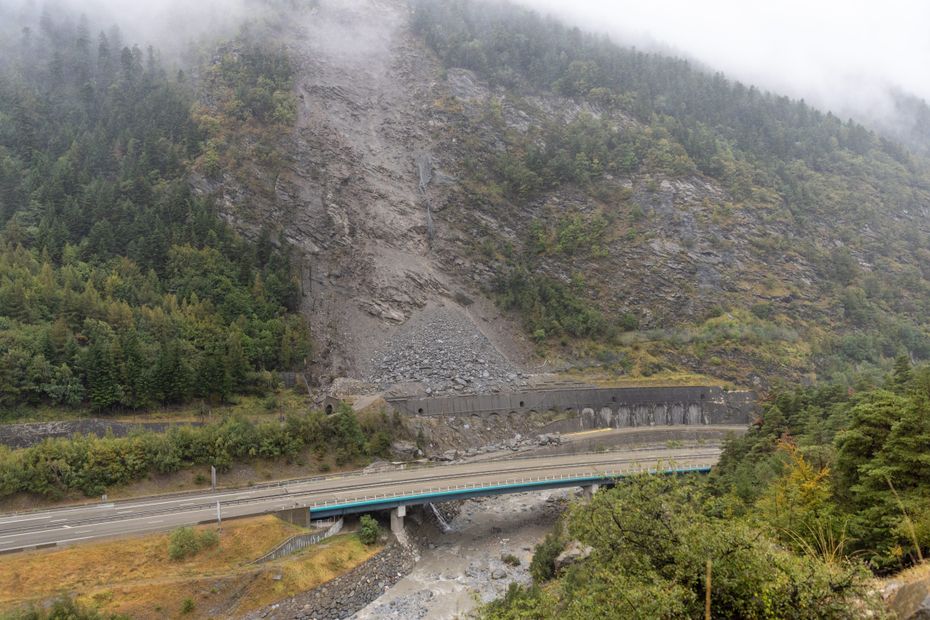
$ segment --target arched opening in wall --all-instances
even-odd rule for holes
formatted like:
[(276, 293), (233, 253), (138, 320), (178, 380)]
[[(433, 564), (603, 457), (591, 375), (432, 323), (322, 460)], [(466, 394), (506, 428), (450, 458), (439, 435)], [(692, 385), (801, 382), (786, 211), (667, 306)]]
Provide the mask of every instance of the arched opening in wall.
[(611, 399), (612, 402), (617, 402), (617, 398), (616, 396), (612, 396)]
[(520, 401), (519, 403), (519, 407), (523, 408), (525, 406), (525, 402), (524, 401)]
[(333, 412), (333, 408), (332, 404), (327, 404), (325, 407), (325, 411), (326, 415), (331, 415)]
[(422, 408), (418, 408), (417, 413), (422, 415), (424, 413), (424, 409)]

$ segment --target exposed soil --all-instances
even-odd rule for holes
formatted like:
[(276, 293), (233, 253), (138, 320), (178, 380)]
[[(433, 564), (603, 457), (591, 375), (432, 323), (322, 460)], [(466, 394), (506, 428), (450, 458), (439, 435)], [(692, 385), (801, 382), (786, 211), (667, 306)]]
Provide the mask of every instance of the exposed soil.
[(409, 320), (428, 325), (437, 320), (455, 330), (484, 341), (518, 369), (533, 350), (521, 333), (472, 287), (461, 285), (443, 266), (443, 252), (450, 234), (439, 219), (428, 227), (428, 205), (436, 202), (439, 209), (452, 183), (444, 168), (451, 163), (436, 145), (441, 131), (435, 124), (433, 103), (449, 89), (436, 58), (409, 30), (409, 8), (404, 0), (322, 0), (283, 36), (297, 61), (298, 118), (288, 150), (292, 160), (279, 171), (249, 170), (257, 185), (274, 188), (273, 197), (251, 195), (249, 179), (228, 179), (211, 190), (220, 192), (224, 216), (248, 235), (267, 223), (279, 224), (287, 240), (304, 255), (304, 313), (310, 322), (316, 341), (312, 379), (325, 387), (338, 377), (369, 378), (373, 350), (389, 360), (403, 354), (406, 340), (396, 334)]

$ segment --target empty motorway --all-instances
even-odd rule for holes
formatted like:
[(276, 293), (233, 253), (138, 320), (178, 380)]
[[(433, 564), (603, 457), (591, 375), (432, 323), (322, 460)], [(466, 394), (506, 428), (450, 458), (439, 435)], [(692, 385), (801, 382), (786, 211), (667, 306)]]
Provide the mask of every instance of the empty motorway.
[(633, 450), (511, 459), (491, 462), (468, 462), (428, 466), (411, 466), (370, 473), (357, 472), (282, 482), (240, 489), (158, 496), (117, 502), (98, 503), (18, 514), (0, 515), (0, 552), (75, 543), (102, 538), (138, 534), (216, 520), (218, 503), (222, 519), (261, 514), (302, 507), (316, 507), (381, 498), (390, 498), (460, 489), (558, 479), (632, 473), (636, 471), (670, 467), (707, 467), (717, 463), (719, 448), (697, 448)]

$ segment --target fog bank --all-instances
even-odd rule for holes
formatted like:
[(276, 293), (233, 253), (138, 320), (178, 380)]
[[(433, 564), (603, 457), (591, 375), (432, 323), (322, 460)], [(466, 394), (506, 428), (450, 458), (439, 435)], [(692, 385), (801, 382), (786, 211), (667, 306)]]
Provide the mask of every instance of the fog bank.
[(890, 91), (896, 89), (930, 101), (930, 30), (930, 2), (919, 0), (890, 0), (878, 3), (861, 0), (786, 0), (761, 2), (757, 0), (609, 0), (515, 0), (519, 3), (558, 17), (584, 29), (608, 34), (618, 42), (649, 48), (671, 49), (742, 81), (808, 101), (841, 114), (879, 116), (892, 113)]

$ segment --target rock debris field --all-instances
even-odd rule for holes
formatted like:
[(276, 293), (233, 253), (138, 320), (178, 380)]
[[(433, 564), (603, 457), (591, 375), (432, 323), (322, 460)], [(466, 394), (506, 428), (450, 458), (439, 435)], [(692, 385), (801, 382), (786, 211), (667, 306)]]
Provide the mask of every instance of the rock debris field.
[[(469, 616), (478, 603), (486, 603), (504, 595), (510, 583), (528, 585), (531, 581), (529, 567), (535, 547), (551, 529), (564, 509), (571, 492), (566, 489), (466, 500), (448, 531), (437, 533), (421, 550), (421, 557), (412, 571), (389, 588), (383, 595), (353, 616), (353, 620), (452, 620)], [(519, 561), (507, 563), (505, 557)]]
[(383, 389), (400, 384), (420, 383), (426, 394), (481, 393), (507, 391), (527, 385), (527, 376), (503, 357), (494, 346), (467, 317), (458, 312), (441, 308), (409, 320), (370, 360), (369, 381)]

